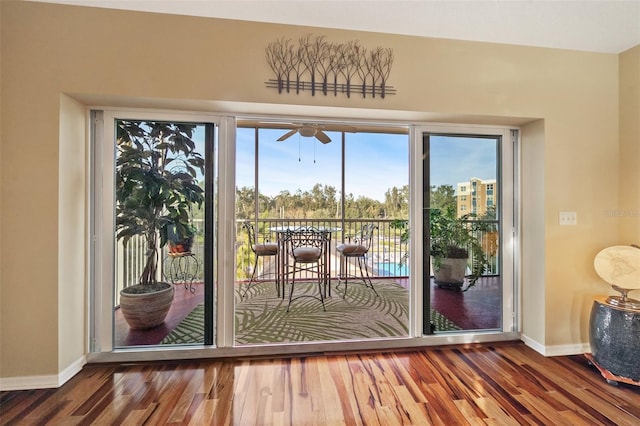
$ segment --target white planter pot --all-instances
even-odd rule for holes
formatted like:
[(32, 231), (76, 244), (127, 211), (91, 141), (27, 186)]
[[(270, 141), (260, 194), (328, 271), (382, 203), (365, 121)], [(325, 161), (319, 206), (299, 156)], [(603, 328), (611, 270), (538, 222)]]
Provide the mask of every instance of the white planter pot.
[(434, 280), (435, 284), (442, 288), (452, 288), (459, 289), (462, 287), (466, 273), (467, 259), (445, 258), (444, 257), (438, 266), (434, 265)]

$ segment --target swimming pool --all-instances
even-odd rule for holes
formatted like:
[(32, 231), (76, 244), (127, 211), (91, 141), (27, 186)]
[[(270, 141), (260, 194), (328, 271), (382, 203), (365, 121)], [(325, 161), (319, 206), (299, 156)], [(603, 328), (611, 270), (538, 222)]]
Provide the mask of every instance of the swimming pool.
[(377, 264), (376, 263), (377, 274), (380, 276), (409, 276), (409, 266), (405, 263), (402, 264), (389, 262), (382, 262)]

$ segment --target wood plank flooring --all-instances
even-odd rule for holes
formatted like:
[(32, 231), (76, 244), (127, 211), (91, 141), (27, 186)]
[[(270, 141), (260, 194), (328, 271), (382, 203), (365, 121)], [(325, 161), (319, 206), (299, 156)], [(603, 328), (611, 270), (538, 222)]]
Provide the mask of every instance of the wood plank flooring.
[(385, 353), (350, 353), (274, 359), (207, 360), (119, 365), (89, 365), (60, 389), (0, 392), (0, 424), (40, 425), (45, 424), (124, 424), (305, 425), (518, 425), (522, 424), (555, 425), (640, 425), (640, 387), (623, 384), (616, 386), (608, 384), (584, 356), (554, 357), (545, 358), (521, 343), (508, 343), (447, 347)]

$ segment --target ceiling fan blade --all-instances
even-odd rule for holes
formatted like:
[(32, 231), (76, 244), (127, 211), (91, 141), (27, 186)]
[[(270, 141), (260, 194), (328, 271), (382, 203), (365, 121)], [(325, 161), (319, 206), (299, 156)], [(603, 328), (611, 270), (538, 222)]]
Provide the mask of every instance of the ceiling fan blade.
[(331, 140), (328, 135), (326, 135), (323, 131), (318, 129), (315, 135), (315, 136), (318, 140), (324, 144), (331, 142)]
[(295, 134), (298, 130), (297, 128), (291, 130), (276, 140), (279, 141), (283, 141)]

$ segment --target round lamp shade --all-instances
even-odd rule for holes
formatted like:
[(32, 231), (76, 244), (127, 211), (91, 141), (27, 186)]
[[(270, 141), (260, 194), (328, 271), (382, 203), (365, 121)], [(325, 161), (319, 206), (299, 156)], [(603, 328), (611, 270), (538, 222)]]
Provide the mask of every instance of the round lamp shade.
[(640, 289), (640, 249), (633, 246), (611, 246), (600, 251), (596, 256), (594, 262), (594, 267), (599, 276), (608, 283), (624, 289)]

